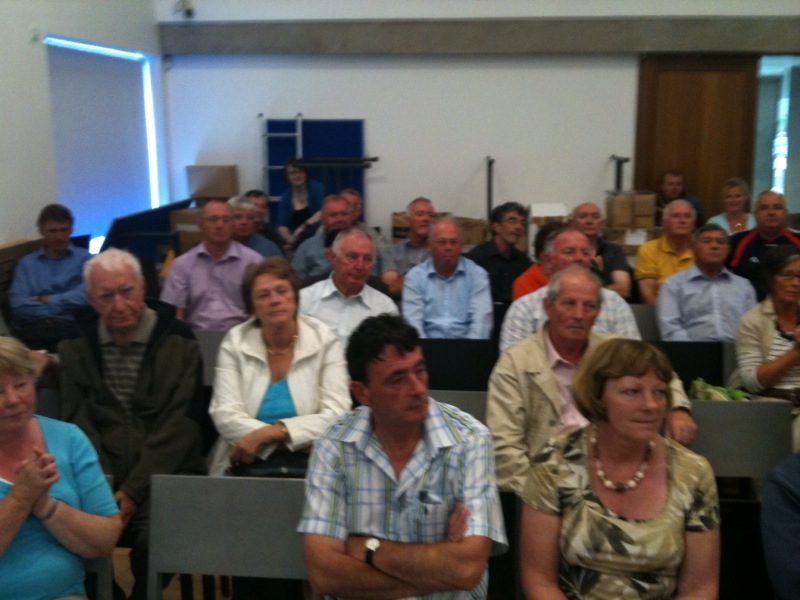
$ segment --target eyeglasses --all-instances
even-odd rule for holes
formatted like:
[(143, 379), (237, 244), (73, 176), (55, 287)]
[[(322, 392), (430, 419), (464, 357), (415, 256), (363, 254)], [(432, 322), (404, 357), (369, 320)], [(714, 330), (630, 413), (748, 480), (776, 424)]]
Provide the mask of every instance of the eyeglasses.
[(792, 271), (780, 271), (777, 275), (781, 280), (786, 282), (790, 282), (795, 279), (800, 281), (800, 272)]
[(216, 224), (221, 222), (225, 224), (232, 222), (232, 217), (228, 216), (211, 216), (209, 217), (203, 217), (204, 221), (209, 223)]
[(525, 224), (525, 219), (522, 218), (510, 217), (502, 220), (502, 222), (513, 225)]

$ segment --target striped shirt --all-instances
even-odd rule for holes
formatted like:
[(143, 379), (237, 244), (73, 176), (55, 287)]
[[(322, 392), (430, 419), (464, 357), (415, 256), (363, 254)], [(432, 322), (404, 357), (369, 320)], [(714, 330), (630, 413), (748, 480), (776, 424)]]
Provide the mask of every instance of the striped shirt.
[[(492, 439), (487, 429), (472, 417), (451, 406), (430, 399), (429, 415), (426, 421), (423, 437), (398, 479), (388, 457), (372, 429), (369, 408), (362, 407), (339, 418), (315, 444), (306, 480), (306, 500), (298, 531), (346, 540), (350, 534), (370, 536), (401, 543), (432, 543), (445, 541), (449, 515), (456, 502), (462, 502), (470, 512), (467, 536), (483, 536), (493, 540), (493, 553), (503, 552), (507, 546), (495, 477)], [(471, 591), (451, 591), (425, 594), (427, 600), (478, 600), (486, 597), (488, 577), (486, 569), (479, 585)]]
[[(543, 301), (549, 288), (545, 286), (514, 301), (507, 312), (502, 325), (500, 340), (500, 351), (503, 352), (532, 333), (536, 332), (547, 319), (543, 306)], [(629, 339), (641, 339), (632, 310), (625, 300), (617, 292), (600, 287), (601, 297), (601, 307), (592, 330), (598, 333), (614, 333)]]
[(115, 344), (102, 320), (98, 321), (98, 332), (103, 364), (103, 380), (113, 394), (120, 402), (127, 412), (131, 412), (130, 398), (134, 393), (141, 369), (141, 365), (147, 348), (147, 344), (157, 321), (156, 311), (144, 306), (142, 316), (129, 344), (123, 346)]

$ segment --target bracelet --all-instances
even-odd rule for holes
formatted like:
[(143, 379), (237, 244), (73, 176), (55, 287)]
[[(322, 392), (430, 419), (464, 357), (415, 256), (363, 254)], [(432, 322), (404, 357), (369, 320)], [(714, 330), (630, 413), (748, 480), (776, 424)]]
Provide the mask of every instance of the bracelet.
[(54, 498), (51, 506), (46, 515), (45, 515), (40, 519), (42, 522), (46, 522), (51, 519), (54, 515), (58, 506), (60, 503), (60, 501)]

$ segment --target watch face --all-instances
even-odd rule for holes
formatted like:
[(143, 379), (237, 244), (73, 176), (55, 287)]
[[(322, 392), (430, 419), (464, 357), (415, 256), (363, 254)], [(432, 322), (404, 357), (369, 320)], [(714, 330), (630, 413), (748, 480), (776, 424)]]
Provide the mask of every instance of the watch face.
[(380, 545), (380, 540), (376, 538), (370, 538), (366, 543), (366, 548), (373, 551), (378, 549)]

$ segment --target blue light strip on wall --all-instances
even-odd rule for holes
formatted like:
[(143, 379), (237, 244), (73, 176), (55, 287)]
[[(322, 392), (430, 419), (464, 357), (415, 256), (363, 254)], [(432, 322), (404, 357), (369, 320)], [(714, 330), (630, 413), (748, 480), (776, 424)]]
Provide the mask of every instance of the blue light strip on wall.
[(141, 63), (144, 98), (145, 127), (146, 131), (151, 202), (152, 209), (160, 206), (160, 199), (155, 116), (151, 67), (151, 62), (145, 54), (137, 52), (126, 51), (90, 43), (48, 35), (43, 38), (43, 43), (49, 45), (82, 52), (86, 52)]

